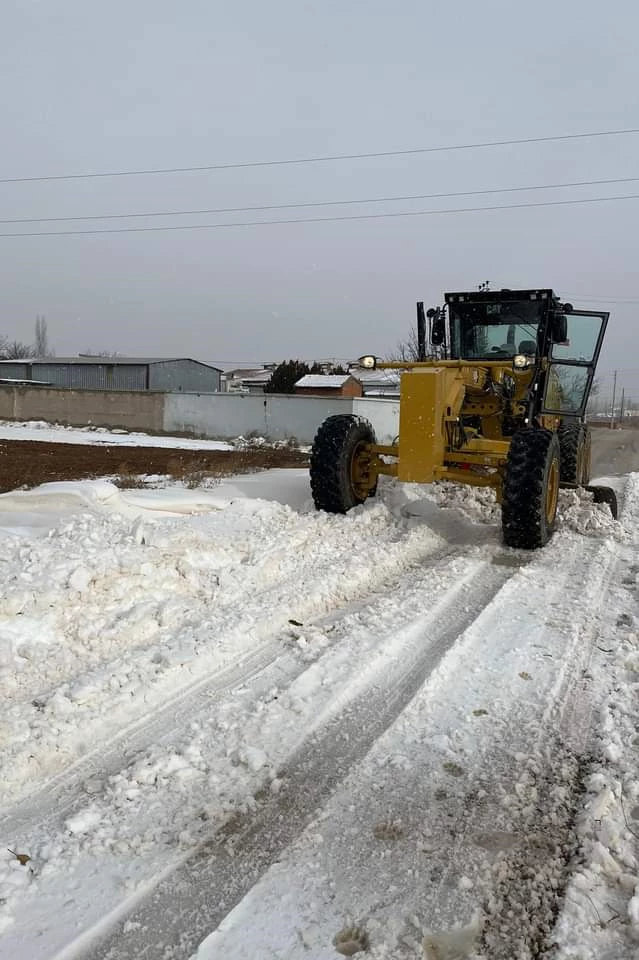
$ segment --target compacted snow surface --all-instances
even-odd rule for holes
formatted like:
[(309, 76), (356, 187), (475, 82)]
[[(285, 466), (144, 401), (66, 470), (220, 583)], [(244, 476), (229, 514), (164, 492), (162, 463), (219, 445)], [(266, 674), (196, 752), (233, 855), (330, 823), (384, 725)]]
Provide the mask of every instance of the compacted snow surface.
[(75, 957), (321, 960), (354, 954), (373, 958), (617, 960), (639, 956), (639, 562), (638, 558), (639, 474), (617, 480), (623, 506), (618, 523), (584, 494), (562, 493), (558, 531), (547, 548), (530, 554), (501, 545), (498, 508), (490, 491), (382, 483), (377, 497), (343, 517), (314, 512), (305, 470), (281, 470), (226, 481), (209, 490), (119, 490), (107, 481), (60, 483), (0, 496), (0, 688), (4, 705), (0, 738), (0, 959), (50, 960)]

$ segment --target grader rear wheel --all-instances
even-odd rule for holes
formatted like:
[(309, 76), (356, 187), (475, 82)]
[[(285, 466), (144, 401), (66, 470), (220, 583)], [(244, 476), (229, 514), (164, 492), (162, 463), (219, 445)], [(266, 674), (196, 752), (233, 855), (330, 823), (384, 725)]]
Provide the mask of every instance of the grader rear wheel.
[(591, 470), (591, 438), (590, 429), (584, 424), (576, 422), (562, 424), (558, 430), (561, 458), (561, 482), (584, 486), (589, 483)]
[(336, 415), (328, 418), (319, 427), (313, 443), (310, 465), (310, 477), (313, 499), (317, 509), (333, 513), (344, 513), (376, 493), (376, 483), (371, 481), (369, 470), (370, 462), (367, 453), (368, 445), (376, 443), (374, 430), (367, 420), (351, 415)]
[(502, 512), (502, 523), (504, 542), (509, 546), (524, 549), (533, 549), (544, 546), (552, 535), (556, 518), (560, 478), (560, 449), (558, 435), (546, 429), (522, 429), (512, 437), (504, 477)]

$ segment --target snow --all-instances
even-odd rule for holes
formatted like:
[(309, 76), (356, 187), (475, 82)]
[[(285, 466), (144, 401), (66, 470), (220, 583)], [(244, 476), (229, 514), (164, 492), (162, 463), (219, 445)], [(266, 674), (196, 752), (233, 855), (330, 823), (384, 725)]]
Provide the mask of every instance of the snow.
[(125, 430), (110, 430), (104, 427), (72, 427), (40, 421), (0, 421), (0, 440), (14, 440), (68, 443), (82, 445), (115, 445), (195, 450), (234, 450), (234, 445), (225, 441), (205, 440), (168, 436), (159, 436), (138, 432), (129, 432)]
[(305, 470), (279, 470), (225, 480), (212, 489), (119, 490), (106, 480), (56, 483), (0, 496), (0, 691), (4, 704), (0, 749), (0, 813), (4, 841), (0, 856), (0, 957), (45, 960), (67, 957), (197, 956), (197, 960), (369, 956), (374, 960), (478, 958), (528, 960), (539, 936), (560, 960), (622, 960), (636, 956), (639, 942), (639, 564), (636, 559), (639, 474), (617, 482), (624, 501), (619, 522), (586, 494), (562, 490), (557, 534), (545, 550), (528, 555), (501, 547), (498, 506), (490, 490), (381, 482), (379, 496), (341, 517), (314, 511)]
[(332, 374), (318, 374), (320, 375), (307, 374), (298, 380), (295, 384), (296, 387), (309, 388), (331, 388), (333, 389), (342, 387), (352, 377), (348, 374), (344, 375)]

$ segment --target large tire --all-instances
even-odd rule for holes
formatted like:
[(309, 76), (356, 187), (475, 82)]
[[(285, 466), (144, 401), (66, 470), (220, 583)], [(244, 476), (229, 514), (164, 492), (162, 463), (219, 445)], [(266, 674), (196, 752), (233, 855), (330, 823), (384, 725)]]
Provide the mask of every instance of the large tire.
[(502, 510), (502, 523), (504, 542), (509, 546), (522, 549), (534, 549), (544, 546), (551, 537), (556, 519), (560, 472), (560, 448), (557, 434), (544, 429), (525, 428), (516, 433), (511, 440), (504, 478)]
[(584, 424), (577, 422), (567, 422), (560, 426), (558, 432), (561, 456), (561, 465), (560, 478), (562, 483), (569, 483), (585, 486), (590, 481), (591, 463), (591, 440), (590, 429)]
[(327, 418), (319, 427), (313, 443), (310, 464), (310, 477), (313, 499), (317, 509), (333, 513), (345, 513), (375, 493), (376, 485), (368, 488), (366, 484), (358, 483), (354, 474), (358, 454), (364, 444), (376, 444), (375, 432), (367, 420), (351, 415), (336, 415)]

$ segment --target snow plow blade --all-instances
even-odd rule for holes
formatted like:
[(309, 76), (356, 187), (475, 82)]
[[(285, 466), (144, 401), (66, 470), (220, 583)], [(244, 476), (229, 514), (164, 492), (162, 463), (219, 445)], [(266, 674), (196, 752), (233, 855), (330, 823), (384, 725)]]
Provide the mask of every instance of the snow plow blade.
[(612, 515), (615, 520), (618, 518), (618, 503), (616, 493), (610, 486), (589, 485), (584, 489), (593, 494), (594, 503), (606, 503), (610, 508)]

